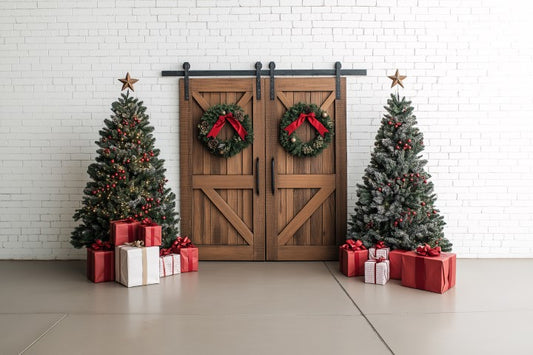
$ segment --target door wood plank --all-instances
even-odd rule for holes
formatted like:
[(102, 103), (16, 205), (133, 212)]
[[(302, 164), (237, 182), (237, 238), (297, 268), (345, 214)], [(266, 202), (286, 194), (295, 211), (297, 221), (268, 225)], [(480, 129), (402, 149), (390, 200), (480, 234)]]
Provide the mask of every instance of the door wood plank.
[(250, 100), (253, 96), (252, 97), (252, 93), (248, 92), (246, 92), (238, 101), (236, 104), (241, 107), (245, 106)]
[(206, 100), (201, 94), (196, 92), (192, 92), (192, 96), (194, 99), (203, 110), (206, 111), (208, 110), (210, 106), (208, 102)]
[(331, 93), (322, 104), (323, 105), (320, 105), (321, 110), (328, 112), (328, 114), (330, 114), (329, 109), (331, 105), (335, 100), (335, 92), (331, 92)]
[(231, 208), (214, 189), (210, 188), (202, 188), (202, 190), (205, 194), (222, 214), (233, 226), (240, 234), (240, 235), (249, 245), (253, 245), (253, 234), (244, 223), (242, 220)]
[(285, 245), (289, 241), (292, 236), (309, 218), (314, 212), (324, 201), (329, 195), (335, 191), (335, 187), (324, 187), (318, 191), (300, 211), (294, 217), (285, 227), (281, 232), (278, 237), (278, 245)]
[(278, 92), (277, 95), (278, 98), (285, 108), (287, 110), (292, 106), (290, 103), (290, 102), (286, 95), (282, 92)]

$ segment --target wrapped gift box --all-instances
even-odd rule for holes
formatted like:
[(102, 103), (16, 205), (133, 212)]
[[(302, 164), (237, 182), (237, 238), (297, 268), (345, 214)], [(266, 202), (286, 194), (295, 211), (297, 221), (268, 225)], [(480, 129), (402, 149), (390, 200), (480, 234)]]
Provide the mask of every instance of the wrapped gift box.
[(182, 273), (189, 272), (198, 271), (198, 262), (199, 258), (198, 249), (191, 243), (190, 246), (186, 248), (180, 248), (180, 255), (181, 271)]
[(138, 239), (143, 241), (146, 247), (153, 246), (160, 246), (162, 238), (162, 226), (158, 225), (150, 220), (144, 220), (138, 228)]
[(351, 250), (341, 246), (339, 249), (339, 262), (340, 272), (349, 277), (355, 276), (364, 275), (364, 264), (368, 259), (368, 250)]
[(389, 252), (390, 270), (390, 279), (401, 279), (402, 261), (402, 255), (407, 252), (409, 252), (407, 250), (403, 250), (397, 249), (399, 250), (393, 250)]
[(137, 236), (138, 227), (140, 226), (140, 222), (136, 221), (132, 219), (123, 219), (125, 220), (110, 221), (110, 231), (111, 241), (113, 245), (118, 246), (122, 245), (126, 243), (133, 242), (138, 239)]
[(389, 279), (390, 269), (389, 260), (381, 260), (383, 261), (369, 259), (371, 260), (366, 261), (364, 266), (365, 268), (365, 283), (379, 284), (382, 285), (386, 284)]
[(181, 256), (178, 254), (169, 254), (167, 255), (160, 256), (159, 263), (159, 276), (164, 277), (181, 273)]
[(116, 281), (128, 287), (159, 283), (159, 247), (139, 247), (124, 245), (115, 247), (115, 273)]
[(88, 279), (96, 283), (102, 282), (115, 281), (114, 250), (95, 250), (91, 248), (87, 248), (87, 275)]
[(371, 248), (369, 248), (369, 259), (377, 259), (381, 257), (388, 259), (389, 257), (390, 248), (386, 247), (379, 248), (373, 247)]
[(443, 293), (454, 286), (456, 281), (456, 255), (453, 253), (441, 253), (437, 256), (423, 256), (419, 255), (415, 252), (407, 252), (402, 255), (402, 285), (408, 287), (420, 289), (438, 293)]

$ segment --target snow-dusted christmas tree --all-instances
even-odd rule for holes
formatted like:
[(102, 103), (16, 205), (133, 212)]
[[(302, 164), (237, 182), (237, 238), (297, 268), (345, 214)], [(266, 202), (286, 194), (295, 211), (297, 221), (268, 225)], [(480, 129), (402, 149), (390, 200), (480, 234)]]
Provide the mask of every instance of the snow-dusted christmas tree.
[[(349, 238), (360, 239), (368, 247), (381, 240), (393, 249), (412, 249), (421, 244), (440, 245), (443, 251), (451, 251), (452, 244), (444, 237), (443, 230), (445, 223), (435, 204), (437, 198), (433, 191), (434, 187), (429, 174), (423, 169), (427, 162), (420, 154), (424, 150), (423, 134), (416, 126), (417, 122), (410, 101), (393, 94), (385, 107), (386, 111), (376, 137), (375, 146), (370, 162), (363, 177), (363, 183), (357, 185), (358, 200), (350, 223)], [(395, 76), (391, 76), (394, 85), (399, 84), (403, 87), (401, 80), (405, 78), (396, 72)]]

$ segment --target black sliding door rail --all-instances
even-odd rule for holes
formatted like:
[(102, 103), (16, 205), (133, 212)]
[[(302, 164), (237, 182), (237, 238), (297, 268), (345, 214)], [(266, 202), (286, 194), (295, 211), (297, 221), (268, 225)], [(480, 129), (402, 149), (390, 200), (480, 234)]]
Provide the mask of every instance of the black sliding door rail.
[[(282, 69), (276, 70), (274, 61), (269, 63), (269, 70), (261, 70), (262, 66), (261, 62), (255, 62), (255, 70), (190, 70), (190, 64), (186, 62), (182, 64), (184, 70), (172, 71), (162, 71), (162, 76), (167, 77), (185, 77), (184, 94), (185, 100), (189, 100), (189, 77), (208, 77), (225, 76), (229, 77), (240, 76), (245, 76), (256, 77), (258, 84), (262, 75), (270, 77), (270, 99), (274, 101), (274, 76), (336, 76), (336, 98), (340, 99), (340, 76), (366, 76), (367, 72), (366, 69), (341, 69), (341, 63), (336, 61), (334, 69)], [(261, 98), (261, 94), (260, 85), (256, 85), (256, 96), (259, 101)]]

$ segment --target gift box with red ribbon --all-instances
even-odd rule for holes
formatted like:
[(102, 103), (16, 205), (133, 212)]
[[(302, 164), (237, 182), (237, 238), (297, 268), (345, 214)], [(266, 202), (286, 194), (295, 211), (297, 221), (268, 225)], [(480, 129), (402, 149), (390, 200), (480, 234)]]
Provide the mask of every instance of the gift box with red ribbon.
[(130, 217), (131, 218), (121, 220), (111, 221), (110, 224), (110, 229), (111, 243), (116, 246), (122, 245), (126, 243), (133, 242), (137, 239), (137, 234), (139, 225), (140, 227), (140, 222), (137, 221)]
[(456, 255), (453, 253), (445, 253), (440, 251), (440, 247), (431, 248), (427, 245), (417, 248), (417, 252), (407, 252), (402, 255), (402, 285), (408, 287), (420, 289), (438, 293), (442, 293), (455, 286), (456, 278)]
[(161, 255), (167, 255), (172, 253), (180, 255), (181, 271), (183, 273), (187, 272), (198, 271), (198, 263), (199, 259), (198, 248), (192, 244), (191, 240), (187, 237), (177, 237), (170, 248), (161, 249)]
[(164, 277), (181, 273), (181, 256), (178, 254), (174, 254), (172, 253), (167, 255), (160, 255), (159, 264), (159, 276)]
[(100, 240), (96, 240), (91, 247), (87, 248), (87, 275), (88, 279), (96, 283), (114, 281), (115, 277), (114, 270), (114, 253), (110, 242), (103, 242)]
[(356, 240), (348, 239), (339, 249), (339, 264), (340, 272), (349, 277), (355, 276), (364, 275), (364, 264), (368, 259), (368, 251), (360, 240), (354, 241)]
[(138, 229), (138, 239), (143, 241), (146, 247), (153, 246), (160, 246), (162, 238), (162, 227), (153, 221), (149, 218), (145, 218), (141, 223)]
[(381, 257), (385, 258), (383, 259), (387, 259), (389, 258), (389, 254), (390, 248), (386, 247), (385, 243), (382, 241), (377, 242), (373, 247), (369, 248), (369, 259), (377, 259)]
[(385, 285), (389, 279), (390, 275), (390, 266), (389, 261), (382, 257), (375, 259), (370, 259), (364, 263), (365, 274), (365, 283), (369, 283), (376, 284)]
[(128, 287), (153, 284), (159, 284), (159, 247), (144, 247), (143, 241), (137, 241), (128, 243), (115, 247), (115, 269), (116, 281)]
[(389, 252), (390, 270), (390, 279), (401, 279), (402, 263), (402, 255), (408, 252), (409, 251), (405, 250), (397, 249), (398, 250), (393, 250)]

